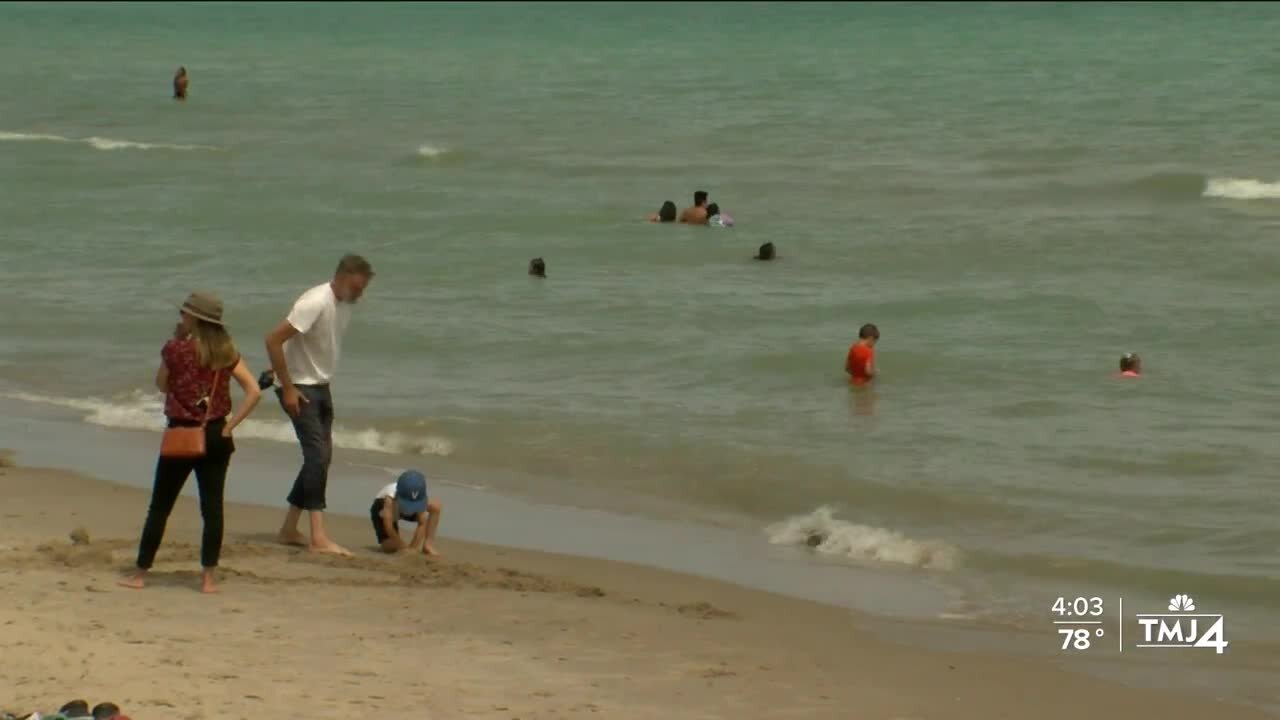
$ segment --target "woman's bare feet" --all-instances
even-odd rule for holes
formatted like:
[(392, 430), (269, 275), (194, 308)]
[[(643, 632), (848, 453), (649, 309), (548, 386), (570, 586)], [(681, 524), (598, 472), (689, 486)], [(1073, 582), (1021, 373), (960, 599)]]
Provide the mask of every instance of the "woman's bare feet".
[(286, 545), (306, 547), (308, 546), (306, 538), (302, 533), (296, 530), (290, 531), (286, 531), (282, 530), (278, 535), (277, 539), (279, 543)]
[(425, 543), (422, 550), (422, 554), (429, 556), (438, 556), (441, 554), (434, 549), (431, 543)]
[(143, 589), (145, 586), (145, 571), (139, 571), (129, 577), (123, 578), (118, 581), (118, 585), (133, 589)]
[(218, 592), (218, 589), (214, 581), (213, 572), (212, 570), (205, 570), (202, 575), (201, 593), (212, 594)]

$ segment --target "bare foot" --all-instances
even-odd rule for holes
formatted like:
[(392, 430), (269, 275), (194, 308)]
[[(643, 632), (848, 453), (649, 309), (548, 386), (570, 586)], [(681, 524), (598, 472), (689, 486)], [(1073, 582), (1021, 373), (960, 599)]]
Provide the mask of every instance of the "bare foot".
[(347, 557), (351, 557), (353, 553), (331, 541), (326, 541), (319, 544), (314, 544), (309, 547), (312, 552), (332, 554)]
[(290, 531), (282, 531), (278, 535), (278, 542), (285, 545), (307, 547), (308, 543), (304, 535), (300, 532), (296, 530)]
[(441, 554), (433, 548), (431, 544), (425, 544), (422, 550), (422, 554), (429, 556), (438, 556)]
[(202, 579), (201, 592), (207, 594), (217, 593), (218, 589), (215, 584), (212, 573), (204, 573)]
[(120, 579), (117, 584), (121, 586), (133, 589), (143, 589), (145, 586), (145, 576), (142, 572), (125, 578)]

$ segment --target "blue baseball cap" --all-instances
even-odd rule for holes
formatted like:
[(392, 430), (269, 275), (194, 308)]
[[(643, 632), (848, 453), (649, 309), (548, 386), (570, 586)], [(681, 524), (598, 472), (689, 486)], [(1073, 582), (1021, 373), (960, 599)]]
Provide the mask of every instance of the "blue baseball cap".
[(402, 514), (408, 516), (415, 516), (425, 511), (428, 500), (427, 495), (427, 483), (423, 474), (415, 470), (407, 470), (400, 475), (396, 484), (396, 501)]

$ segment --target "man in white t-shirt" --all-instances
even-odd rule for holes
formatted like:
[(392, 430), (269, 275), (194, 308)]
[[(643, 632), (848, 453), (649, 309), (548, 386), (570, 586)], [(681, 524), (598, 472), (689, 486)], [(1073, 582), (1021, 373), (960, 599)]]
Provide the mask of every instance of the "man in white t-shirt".
[[(332, 458), (332, 432), (334, 409), (329, 385), (337, 370), (342, 342), (351, 315), (351, 306), (359, 300), (374, 274), (368, 261), (357, 255), (346, 255), (340, 261), (331, 281), (309, 289), (297, 299), (286, 319), (266, 336), (266, 349), (279, 386), (277, 393), (282, 406), (290, 416), (302, 450), (303, 462), (287, 500), (290, 506), (279, 535), (280, 543), (306, 546), (314, 551), (348, 555), (352, 554), (328, 537), (323, 524), (329, 466)], [(308, 511), (310, 523), (310, 543), (297, 529), (298, 522), (303, 510)]]

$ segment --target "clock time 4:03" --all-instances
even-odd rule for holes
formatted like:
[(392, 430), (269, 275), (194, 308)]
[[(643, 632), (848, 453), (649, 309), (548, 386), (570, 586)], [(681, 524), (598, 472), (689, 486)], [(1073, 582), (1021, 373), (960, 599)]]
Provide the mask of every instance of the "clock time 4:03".
[(1099, 617), (1104, 613), (1103, 600), (1098, 597), (1077, 597), (1069, 599), (1064, 597), (1058, 597), (1050, 610), (1060, 617)]

